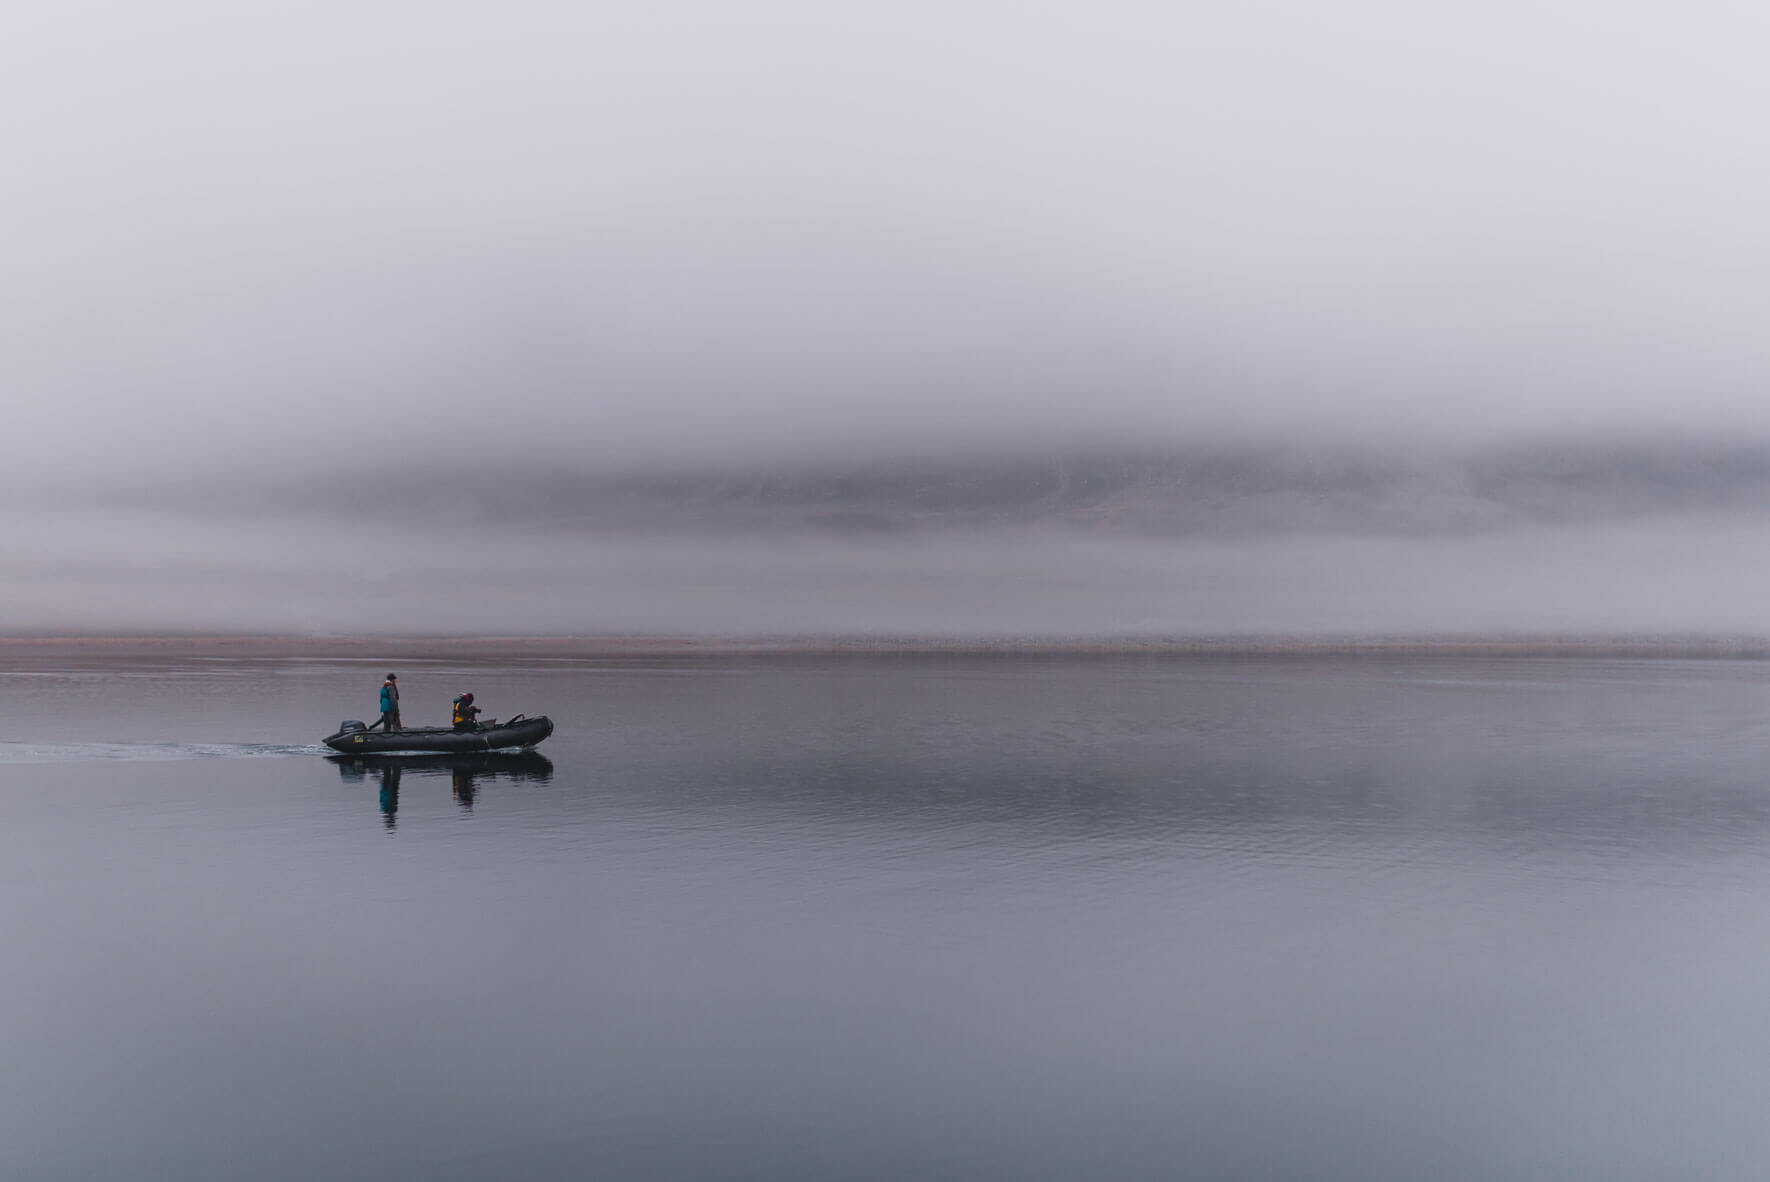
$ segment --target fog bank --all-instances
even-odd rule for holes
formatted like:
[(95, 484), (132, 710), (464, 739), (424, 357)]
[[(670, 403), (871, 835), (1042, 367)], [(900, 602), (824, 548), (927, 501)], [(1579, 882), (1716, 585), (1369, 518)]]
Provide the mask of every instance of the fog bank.
[(509, 535), (482, 529), (406, 537), (372, 528), (277, 526), (100, 510), (1, 524), (9, 543), (0, 570), (9, 590), (0, 611), (1, 632), (165, 629), (340, 633), (1007, 636), (1506, 633), (1770, 633), (1770, 526), (1757, 522), (1677, 518), (1601, 527), (1541, 528), (1459, 537), (1262, 535), (1239, 538), (1102, 536), (1030, 526), (871, 538), (804, 534), (738, 538)]

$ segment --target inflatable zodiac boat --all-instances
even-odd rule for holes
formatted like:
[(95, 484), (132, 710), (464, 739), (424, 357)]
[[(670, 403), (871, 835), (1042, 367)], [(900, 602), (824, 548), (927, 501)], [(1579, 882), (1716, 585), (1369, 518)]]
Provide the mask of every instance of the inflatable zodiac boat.
[(372, 731), (359, 720), (344, 721), (337, 732), (322, 741), (335, 751), (356, 754), (406, 752), (467, 753), (534, 747), (553, 733), (554, 725), (546, 716), (531, 718), (520, 715), (507, 721), (489, 723), (475, 731), (458, 731), (448, 728), (415, 728), (390, 732)]

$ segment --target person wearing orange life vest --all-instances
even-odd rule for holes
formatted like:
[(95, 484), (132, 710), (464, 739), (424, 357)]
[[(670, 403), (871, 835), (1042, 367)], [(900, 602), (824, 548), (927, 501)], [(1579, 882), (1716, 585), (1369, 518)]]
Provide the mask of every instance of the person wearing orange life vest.
[(453, 730), (457, 732), (471, 732), (480, 730), (481, 726), (476, 720), (476, 716), (482, 711), (473, 704), (475, 696), (471, 693), (465, 693), (453, 699)]

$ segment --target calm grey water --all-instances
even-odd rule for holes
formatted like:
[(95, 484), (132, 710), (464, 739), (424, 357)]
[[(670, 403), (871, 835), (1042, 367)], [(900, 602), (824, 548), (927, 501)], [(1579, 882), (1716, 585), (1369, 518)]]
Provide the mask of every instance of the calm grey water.
[(1750, 662), (1039, 659), (464, 665), (402, 662), (407, 723), (439, 721), (452, 694), (471, 687), (491, 714), (550, 712), (560, 727), (541, 761), (485, 768), (352, 768), (308, 746), (344, 717), (370, 717), (384, 662), (43, 662), (0, 671), (0, 1175), (9, 1178), (903, 1178), (996, 1176), (1329, 1179), (1762, 1177), (1770, 1164), (1770, 667)]

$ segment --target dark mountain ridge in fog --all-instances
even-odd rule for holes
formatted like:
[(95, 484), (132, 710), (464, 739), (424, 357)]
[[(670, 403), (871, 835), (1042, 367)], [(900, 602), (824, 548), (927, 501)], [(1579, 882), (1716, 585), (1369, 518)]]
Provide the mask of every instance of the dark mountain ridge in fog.
[(8, 518), (0, 571), (10, 588), (0, 627), (30, 631), (104, 628), (481, 634), (602, 633), (741, 636), (1200, 636), (1770, 634), (1770, 447), (1664, 443), (1594, 448), (1538, 446), (1450, 454), (1289, 448), (835, 462), (628, 475), (446, 463), (316, 478), (297, 487), (265, 481), (155, 488), (17, 508)]
[(224, 500), (190, 488), (131, 497), (132, 503), (202, 503), (206, 512), (282, 513), (296, 510), (429, 524), (444, 520), (592, 533), (813, 530), (858, 535), (1037, 525), (1111, 534), (1218, 537), (1314, 533), (1418, 536), (1628, 522), (1665, 514), (1749, 514), (1770, 510), (1770, 446), (1636, 443), (1611, 447), (1535, 445), (1456, 454), (1289, 448), (1056, 453), (741, 466), (606, 475), (544, 466), (528, 472), (490, 466), (438, 473), (414, 467), (339, 476), (315, 487), (231, 489)]

